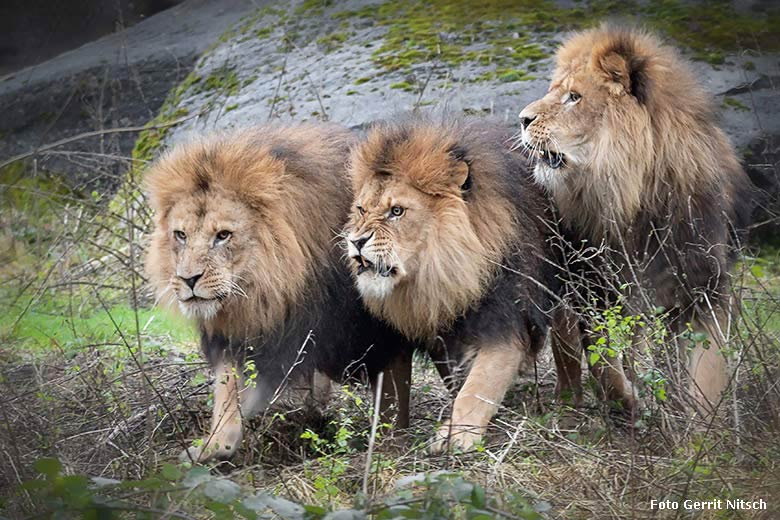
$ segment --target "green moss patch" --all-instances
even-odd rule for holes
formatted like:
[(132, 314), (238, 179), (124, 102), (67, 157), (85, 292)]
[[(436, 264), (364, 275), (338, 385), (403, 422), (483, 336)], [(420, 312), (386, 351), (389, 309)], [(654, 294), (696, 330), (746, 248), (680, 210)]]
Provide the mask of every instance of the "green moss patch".
[(725, 97), (723, 100), (722, 105), (725, 108), (729, 108), (740, 111), (748, 111), (751, 109), (743, 103), (737, 99), (729, 97)]
[(347, 41), (351, 34), (344, 32), (333, 32), (316, 40), (317, 45), (322, 48), (324, 52), (331, 52), (340, 47), (343, 43)]
[(725, 61), (724, 53), (747, 49), (780, 50), (780, 8), (765, 7), (754, 13), (736, 11), (728, 1), (702, 2), (684, 2), (676, 0), (652, 0), (648, 2), (623, 2), (611, 0), (587, 0), (572, 8), (563, 8), (549, 1), (509, 0), (476, 3), (465, 0), (400, 0), (365, 7), (356, 11), (343, 11), (332, 14), (332, 19), (343, 20), (358, 17), (369, 18), (387, 29), (384, 39), (372, 55), (374, 62), (386, 71), (406, 70), (414, 65), (433, 62), (455, 65), (466, 63), (495, 66), (499, 69), (512, 69), (519, 66), (532, 71), (534, 63), (549, 57), (550, 51), (536, 41), (534, 35), (553, 35), (560, 32), (591, 27), (608, 18), (618, 16), (662, 32), (693, 50), (696, 58), (718, 66)]
[(520, 81), (525, 81), (535, 79), (535, 77), (522, 70), (500, 68), (493, 71), (489, 71), (479, 75), (472, 81), (497, 81), (502, 83), (506, 83)]
[(416, 88), (411, 84), (405, 81), (400, 82), (392, 83), (389, 87), (392, 89), (398, 89), (406, 91), (412, 91)]

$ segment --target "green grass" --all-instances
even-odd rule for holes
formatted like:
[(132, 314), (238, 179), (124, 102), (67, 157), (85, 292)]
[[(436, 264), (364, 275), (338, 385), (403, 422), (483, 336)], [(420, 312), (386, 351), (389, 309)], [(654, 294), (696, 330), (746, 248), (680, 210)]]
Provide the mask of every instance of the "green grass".
[[(744, 281), (743, 301), (741, 305), (743, 315), (749, 322), (741, 325), (747, 328), (747, 332), (758, 331), (776, 340), (780, 340), (780, 309), (776, 303), (780, 297), (780, 248), (764, 245), (757, 257), (745, 258), (737, 266), (736, 271), (746, 270)], [(775, 344), (780, 348), (780, 343)]]
[[(184, 318), (170, 310), (156, 309), (138, 309), (136, 327), (136, 314), (128, 304), (116, 303), (105, 308), (88, 299), (86, 306), (83, 299), (70, 300), (63, 294), (50, 298), (45, 295), (24, 311), (30, 297), (21, 298), (16, 304), (0, 306), (0, 339), (6, 347), (33, 352), (40, 352), (61, 348), (66, 352), (91, 345), (116, 344), (124, 346), (124, 340), (134, 346), (139, 327), (145, 340), (154, 339), (155, 343), (167, 342), (171, 345), (191, 344), (196, 338), (194, 327)], [(7, 295), (3, 295), (4, 302), (14, 301)]]

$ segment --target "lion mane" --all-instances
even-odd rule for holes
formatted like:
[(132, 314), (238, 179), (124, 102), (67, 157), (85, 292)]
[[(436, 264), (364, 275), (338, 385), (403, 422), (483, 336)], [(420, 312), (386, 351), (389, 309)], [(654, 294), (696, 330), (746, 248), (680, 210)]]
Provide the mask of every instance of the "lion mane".
[[(582, 129), (572, 141), (586, 141), (588, 146), (572, 145), (570, 173), (566, 165), (558, 175), (539, 160), (535, 173), (538, 180), (550, 190), (565, 221), (582, 230), (589, 238), (599, 240), (649, 217), (665, 217), (672, 211), (672, 222), (690, 220), (690, 205), (697, 216), (710, 211), (715, 215), (722, 212), (737, 228), (745, 224), (749, 182), (728, 139), (718, 125), (711, 97), (702, 87), (688, 64), (675, 49), (665, 45), (654, 35), (642, 31), (605, 27), (577, 34), (564, 43), (557, 53), (557, 65), (548, 95), (524, 108), (521, 118), (531, 142), (525, 144), (538, 152), (559, 144), (565, 157), (567, 145), (555, 131), (567, 132)], [(586, 106), (588, 99), (579, 100), (583, 107), (561, 108), (560, 97), (570, 92), (586, 95), (577, 89), (593, 92), (595, 106)], [(714, 227), (723, 228), (721, 215)]]
[[(209, 451), (195, 453), (193, 458), (230, 457), (241, 439), (240, 418), (264, 410), (290, 376), (306, 377), (318, 370), (337, 380), (365, 368), (371, 378), (406, 346), (403, 338), (363, 309), (336, 239), (347, 218), (351, 194), (345, 167), (353, 134), (337, 125), (302, 124), (285, 126), (273, 125), (202, 138), (174, 147), (153, 165), (144, 179), (154, 213), (154, 229), (145, 265), (151, 285), (161, 300), (177, 302), (184, 314), (194, 318), (201, 332), (201, 347), (223, 384), (215, 385), (215, 410)], [(243, 375), (248, 361), (252, 361), (253, 380), (250, 388)]]
[[(728, 307), (729, 274), (749, 221), (751, 209), (751, 184), (724, 132), (719, 128), (710, 95), (703, 88), (687, 62), (655, 36), (641, 30), (604, 26), (573, 35), (557, 52), (557, 65), (547, 95), (522, 109), (520, 143), (536, 161), (534, 177), (552, 195), (564, 225), (562, 230), (569, 243), (564, 267), (578, 271), (573, 281), (598, 280), (590, 288), (610, 301), (626, 282), (634, 293), (631, 302), (645, 306), (641, 311), (648, 312), (647, 301), (671, 312), (670, 324), (679, 331), (687, 322), (706, 328), (715, 345), (723, 342), (713, 336), (713, 313), (722, 314)], [(723, 361), (711, 351), (704, 365), (690, 365), (697, 393), (715, 401), (725, 384)], [(600, 251), (595, 262), (583, 262), (583, 248)], [(579, 289), (579, 299), (586, 305), (591, 303), (591, 294)], [(579, 272), (600, 262), (589, 276)], [(607, 281), (603, 273), (611, 268), (613, 281)]]

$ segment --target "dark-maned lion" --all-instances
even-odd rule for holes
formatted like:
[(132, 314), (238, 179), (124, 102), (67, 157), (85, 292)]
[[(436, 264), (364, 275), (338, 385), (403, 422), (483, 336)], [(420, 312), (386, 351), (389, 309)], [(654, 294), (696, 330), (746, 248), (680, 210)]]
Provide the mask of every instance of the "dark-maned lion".
[[(571, 272), (572, 289), (583, 305), (590, 305), (594, 296), (603, 304), (616, 301), (617, 294), (623, 293), (630, 308), (646, 315), (657, 305), (665, 309), (669, 317), (667, 324), (677, 334), (689, 325), (707, 334), (708, 341), (699, 342), (689, 355), (690, 391), (706, 412), (712, 409), (728, 382), (725, 359), (721, 352), (727, 333), (725, 316), (729, 311), (729, 273), (750, 215), (750, 184), (729, 141), (718, 126), (711, 101), (689, 66), (676, 51), (646, 32), (605, 27), (573, 35), (557, 52), (557, 66), (547, 95), (521, 110), (521, 142), (536, 160), (534, 177), (554, 198), (568, 238), (565, 265)], [(559, 323), (557, 338), (566, 338), (555, 346), (560, 388), (580, 393), (580, 349), (572, 345), (580, 335)], [(610, 398), (621, 398), (630, 409), (635, 405), (635, 393), (618, 360), (610, 360), (601, 376)]]
[(350, 166), (355, 197), (352, 216), (346, 228), (349, 256), (354, 259), (353, 272), (357, 286), (368, 308), (412, 340), (424, 342), (436, 356), (470, 364), (465, 381), (455, 399), (451, 419), (440, 429), (430, 449), (437, 452), (449, 445), (467, 449), (480, 439), (520, 366), (532, 360), (543, 343), (547, 326), (545, 312), (548, 302), (542, 258), (546, 257), (543, 230), (544, 198), (530, 177), (524, 159), (505, 148), (507, 136), (490, 124), (456, 122), (437, 123), (412, 118), (376, 125), (353, 151)]
[(352, 133), (338, 126), (297, 125), (264, 127), (204, 139), (173, 148), (152, 166), (145, 180), (155, 214), (155, 227), (145, 268), (159, 297), (177, 303), (183, 314), (195, 320), (201, 332), (202, 350), (216, 372), (212, 429), (201, 447), (191, 448), (188, 455), (196, 460), (232, 456), (243, 438), (241, 419), (265, 409), (285, 380), (310, 376), (316, 369), (337, 380), (346, 373), (366, 366), (370, 377), (406, 347), (403, 338), (363, 309), (335, 238), (347, 219), (351, 196), (345, 165)]

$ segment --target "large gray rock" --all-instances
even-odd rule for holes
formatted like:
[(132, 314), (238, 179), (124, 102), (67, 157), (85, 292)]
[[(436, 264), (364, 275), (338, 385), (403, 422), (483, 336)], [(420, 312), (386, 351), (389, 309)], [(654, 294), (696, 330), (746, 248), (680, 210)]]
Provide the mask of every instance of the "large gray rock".
[[(40, 64), (0, 77), (0, 105), (4, 109), (0, 122), (0, 160), (23, 153), (42, 145), (85, 132), (105, 128), (143, 125), (155, 116), (170, 90), (186, 77), (198, 57), (227, 29), (262, 3), (250, 0), (187, 0), (179, 5), (148, 18), (125, 30), (99, 39)], [(129, 156), (138, 133), (124, 133), (81, 141), (40, 158), (38, 166), (67, 174), (74, 180), (96, 188), (110, 189), (129, 165), (124, 159)]]
[[(378, 8), (382, 2), (351, 2), (312, 11), (261, 10), (232, 37), (216, 46), (199, 64), (194, 73), (204, 80), (193, 85), (184, 96), (183, 103), (190, 113), (204, 113), (170, 134), (174, 142), (192, 133), (257, 123), (276, 118), (288, 120), (327, 119), (350, 125), (359, 125), (410, 108), (436, 106), (453, 112), (491, 113), (512, 121), (523, 106), (546, 91), (553, 65), (550, 57), (516, 62), (514, 66), (532, 79), (514, 80), (522, 75), (500, 74), (501, 65), (481, 63), (478, 57), (455, 64), (436, 59), (411, 61), (397, 70), (388, 70), (374, 54), (382, 46), (389, 27), (372, 18), (370, 9), (361, 15), (354, 14), (366, 6)], [(780, 127), (780, 102), (774, 83), (780, 77), (777, 54), (756, 55), (726, 51), (717, 65), (694, 60), (694, 66), (706, 88), (712, 91), (721, 110), (723, 125), (738, 148), (746, 148), (762, 134), (777, 134)], [(519, 47), (535, 45), (550, 55), (567, 33), (526, 32), (520, 29), (515, 34), (506, 34), (508, 55), (511, 51), (513, 35)], [(204, 87), (205, 78), (228, 77), (238, 86), (234, 90)], [(464, 54), (486, 48), (490, 45), (477, 40), (461, 47)], [(463, 13), (463, 27), (470, 23), (467, 13)], [(446, 43), (450, 35), (440, 33), (439, 38)]]
[[(525, 4), (503, 8), (460, 1), (431, 3), (428, 10), (413, 1), (307, 1), (273, 8), (270, 2), (188, 0), (123, 32), (102, 39), (0, 81), (0, 104), (7, 108), (0, 122), (0, 157), (8, 156), (57, 139), (95, 128), (141, 124), (153, 118), (171, 86), (186, 77), (197, 55), (205, 51), (179, 93), (176, 110), (193, 118), (167, 133), (166, 143), (174, 143), (205, 132), (275, 120), (328, 119), (355, 126), (413, 108), (461, 113), (492, 114), (514, 123), (520, 108), (546, 91), (552, 66), (551, 55), (570, 27), (591, 25), (608, 15), (628, 14), (599, 10), (599, 5), (563, 0), (534, 7)], [(731, 16), (740, 17), (736, 26), (761, 25), (763, 2), (741, 2), (735, 11), (721, 3), (702, 12), (697, 2), (681, 2), (673, 13), (654, 13), (655, 2), (644, 2), (637, 22), (665, 27), (668, 16), (669, 33), (697, 48), (680, 45), (684, 53), (706, 60), (693, 62), (703, 84), (714, 93), (725, 128), (739, 150), (753, 150), (747, 162), (757, 180), (773, 180), (777, 174), (769, 154), (776, 152), (775, 140), (764, 143), (780, 131), (780, 107), (775, 82), (780, 75), (776, 52), (737, 49), (732, 40), (713, 52), (710, 41), (690, 37), (685, 31), (720, 35), (723, 27), (707, 28), (699, 19), (721, 24)], [(127, 156), (136, 134), (122, 134), (103, 141), (95, 139), (81, 143), (75, 150)], [(95, 171), (83, 156), (67, 156), (48, 156), (48, 165), (56, 170), (88, 172), (80, 178), (96, 184)], [(111, 173), (119, 176), (128, 166), (120, 162)], [(116, 184), (106, 179), (105, 190)], [(216, 40), (231, 25), (233, 29)], [(757, 41), (767, 42), (765, 33)]]
[[(169, 144), (185, 140), (194, 134), (261, 123), (273, 119), (291, 120), (328, 119), (354, 127), (413, 108), (475, 114), (492, 114), (515, 124), (520, 109), (546, 91), (553, 66), (551, 55), (567, 34), (543, 24), (538, 31), (524, 19), (513, 25), (505, 19), (493, 25), (484, 21), (484, 12), (476, 32), (468, 12), (462, 12), (461, 29), (433, 35), (443, 48), (439, 56), (435, 51), (426, 59), (418, 54), (407, 60), (403, 57), (423, 47), (414, 29), (428, 21), (429, 13), (407, 12), (389, 2), (353, 1), (323, 8), (316, 1), (311, 8), (262, 9), (237, 29), (234, 34), (211, 50), (194, 69), (195, 81), (182, 95), (181, 107), (195, 117), (169, 133)], [(780, 129), (780, 106), (776, 83), (779, 77), (777, 52), (722, 49), (713, 50), (697, 40), (698, 49), (690, 49), (670, 38), (691, 60), (704, 86), (713, 93), (724, 127), (740, 154), (744, 154), (751, 176), (774, 194), (760, 219), (777, 222), (778, 177), (775, 160)], [(750, 21), (755, 6), (741, 5), (734, 15)], [(513, 61), (504, 58), (528, 49), (541, 51)], [(693, 3), (687, 13), (695, 18), (699, 4)], [(514, 32), (495, 33), (494, 28), (514, 27)], [(405, 40), (398, 27), (412, 31)], [(570, 10), (572, 3), (563, 1), (556, 4)], [(439, 26), (449, 27), (445, 19)]]

